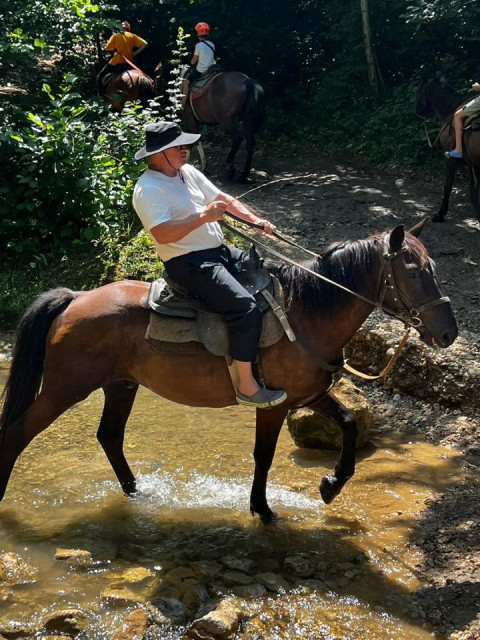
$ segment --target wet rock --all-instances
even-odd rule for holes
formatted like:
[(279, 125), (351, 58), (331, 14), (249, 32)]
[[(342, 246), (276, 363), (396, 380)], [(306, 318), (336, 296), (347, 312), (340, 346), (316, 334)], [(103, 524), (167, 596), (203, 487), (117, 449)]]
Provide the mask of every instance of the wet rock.
[(218, 604), (216, 609), (199, 619), (195, 620), (190, 628), (184, 637), (194, 640), (207, 640), (219, 638), (228, 638), (233, 636), (237, 629), (242, 612), (241, 608), (236, 604), (229, 600), (224, 600)]
[(92, 558), (92, 555), (90, 551), (79, 549), (73, 549), (57, 548), (55, 555), (55, 559), (63, 562), (67, 562), (71, 565), (82, 567), (90, 567), (95, 564)]
[(310, 563), (308, 559), (300, 555), (293, 555), (285, 558), (284, 565), (284, 570), (295, 576), (306, 578), (312, 576), (315, 570), (314, 566)]
[(125, 617), (122, 623), (113, 636), (112, 640), (143, 640), (149, 623), (149, 613), (144, 609), (139, 609), (134, 610)]
[(36, 578), (38, 573), (38, 569), (21, 558), (18, 554), (12, 553), (4, 553), (0, 555), (0, 581), (1, 581), (8, 585), (18, 585), (36, 582)]
[(237, 570), (246, 573), (250, 571), (253, 563), (251, 559), (247, 558), (243, 558), (231, 555), (229, 555), (222, 558), (223, 565), (230, 569)]
[(185, 580), (180, 585), (181, 599), (184, 605), (191, 610), (196, 611), (208, 598), (208, 592), (205, 586), (200, 583), (196, 580)]
[(190, 564), (194, 572), (196, 578), (211, 578), (216, 576), (222, 571), (222, 567), (219, 563), (212, 561), (198, 561)]
[[(475, 347), (460, 336), (449, 349), (438, 349), (426, 347), (413, 332), (401, 356), (385, 381), (386, 388), (390, 388), (422, 398), (430, 398), (437, 403), (443, 401), (475, 407), (480, 406), (480, 396), (477, 392), (480, 380), (480, 364)], [(398, 343), (403, 335), (403, 330), (400, 324), (391, 320), (379, 319), (378, 314), (373, 314), (359, 330), (346, 346), (346, 354), (353, 366), (369, 373), (378, 373), (388, 362), (387, 350)]]
[(171, 621), (178, 624), (185, 622), (188, 617), (188, 611), (187, 609), (181, 600), (175, 598), (163, 597), (159, 596), (152, 599), (151, 604), (158, 609)]
[(157, 580), (155, 572), (152, 571), (144, 567), (132, 567), (121, 573), (117, 574), (112, 574), (111, 578), (124, 584), (152, 584)]
[(253, 583), (254, 579), (250, 576), (243, 573), (239, 571), (228, 571), (223, 573), (221, 577), (225, 584), (230, 585), (245, 585)]
[(16, 623), (9, 621), (4, 621), (0, 620), (0, 638), (2, 637), (8, 640), (14, 640), (20, 638), (30, 637), (34, 630), (30, 627), (21, 623)]
[(256, 598), (260, 598), (266, 593), (266, 589), (263, 585), (256, 583), (252, 584), (244, 585), (237, 586), (233, 588), (233, 593), (237, 596), (244, 599)]
[(171, 579), (176, 580), (181, 580), (185, 579), (196, 578), (195, 570), (191, 567), (187, 567), (181, 566), (168, 571), (166, 575)]
[[(313, 448), (340, 449), (342, 445), (343, 434), (340, 426), (334, 419), (320, 412), (315, 412), (307, 408), (289, 412), (287, 419), (288, 429), (297, 447)], [(373, 423), (373, 411), (369, 403), (358, 388), (345, 377), (334, 387), (334, 395), (341, 402), (353, 413), (357, 421), (358, 434), (356, 441), (356, 448), (364, 446), (368, 440), (370, 429)]]
[(255, 576), (255, 579), (259, 582), (265, 585), (268, 590), (276, 592), (281, 591), (287, 591), (290, 589), (290, 585), (288, 581), (280, 575), (269, 572), (263, 572), (265, 573), (260, 573)]
[(121, 588), (106, 588), (101, 594), (101, 598), (109, 604), (116, 606), (123, 607), (133, 605), (137, 605), (146, 601), (146, 598), (141, 594), (136, 593), (130, 589), (125, 587)]
[(90, 625), (90, 618), (87, 613), (79, 609), (66, 609), (64, 610), (57, 610), (47, 615), (43, 620), (43, 626), (48, 632), (63, 633), (74, 636), (87, 630)]

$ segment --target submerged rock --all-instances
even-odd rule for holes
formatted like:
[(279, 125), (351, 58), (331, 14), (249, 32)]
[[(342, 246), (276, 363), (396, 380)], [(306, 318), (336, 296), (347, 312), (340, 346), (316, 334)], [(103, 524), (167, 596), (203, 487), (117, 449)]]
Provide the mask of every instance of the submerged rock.
[[(340, 425), (331, 417), (319, 411), (313, 411), (307, 408), (290, 411), (287, 417), (288, 429), (295, 443), (299, 447), (318, 449), (340, 449), (342, 445), (343, 434)], [(361, 392), (352, 382), (344, 378), (335, 385), (333, 392), (335, 397), (353, 413), (356, 419), (358, 431), (355, 447), (359, 448), (365, 445), (368, 439), (373, 420), (373, 409)]]
[(51, 613), (43, 619), (43, 625), (48, 632), (63, 633), (70, 635), (76, 635), (87, 630), (90, 625), (90, 618), (87, 613), (79, 609), (67, 609), (63, 610), (58, 610)]

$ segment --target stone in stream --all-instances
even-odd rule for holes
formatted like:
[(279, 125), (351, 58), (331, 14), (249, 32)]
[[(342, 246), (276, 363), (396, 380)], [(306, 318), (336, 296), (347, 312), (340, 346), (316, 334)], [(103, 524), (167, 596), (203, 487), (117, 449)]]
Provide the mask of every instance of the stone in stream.
[(36, 578), (38, 573), (38, 569), (21, 558), (17, 553), (0, 553), (0, 582), (3, 582), (8, 585), (18, 585), (36, 582)]
[(64, 633), (71, 635), (76, 635), (87, 630), (91, 623), (90, 618), (87, 613), (80, 609), (75, 609), (71, 609), (57, 610), (47, 615), (43, 620), (43, 626), (47, 632)]
[[(324, 449), (341, 449), (343, 434), (340, 426), (333, 418), (320, 412), (304, 408), (289, 412), (287, 419), (288, 429), (296, 445), (301, 448)], [(358, 431), (355, 447), (360, 448), (366, 444), (373, 421), (373, 410), (370, 404), (356, 386), (347, 379), (342, 379), (335, 386), (333, 392), (335, 397), (353, 413), (356, 419)]]
[(121, 626), (117, 630), (111, 640), (141, 640), (143, 639), (149, 624), (149, 612), (144, 609), (138, 608), (129, 613), (124, 619)]
[(224, 600), (219, 603), (215, 610), (194, 621), (184, 637), (193, 640), (205, 640), (231, 637), (237, 630), (239, 621), (242, 615), (242, 610), (238, 605), (230, 600)]

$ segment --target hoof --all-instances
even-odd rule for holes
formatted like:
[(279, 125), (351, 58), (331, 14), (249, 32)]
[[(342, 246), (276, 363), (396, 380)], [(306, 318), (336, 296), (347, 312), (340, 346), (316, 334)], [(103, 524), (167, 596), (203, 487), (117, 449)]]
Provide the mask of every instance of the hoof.
[(235, 178), (235, 182), (243, 184), (249, 184), (252, 182), (250, 178), (246, 175), (243, 173), (241, 173)]
[(343, 486), (338, 479), (334, 476), (328, 475), (323, 478), (319, 488), (320, 493), (325, 504), (330, 504), (341, 491)]
[(436, 213), (432, 218), (432, 222), (444, 222), (445, 214)]
[(261, 519), (262, 523), (266, 525), (275, 523), (279, 519), (277, 513), (273, 512), (269, 507), (260, 511), (256, 509), (251, 505), (250, 508), (251, 515), (254, 516), (256, 512)]
[(122, 485), (122, 488), (126, 496), (131, 496), (137, 493), (136, 482), (126, 484)]

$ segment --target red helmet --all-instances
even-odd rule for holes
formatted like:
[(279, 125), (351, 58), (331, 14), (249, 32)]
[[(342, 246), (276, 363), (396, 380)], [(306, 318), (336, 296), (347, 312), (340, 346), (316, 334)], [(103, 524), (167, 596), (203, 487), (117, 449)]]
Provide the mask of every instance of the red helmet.
[(122, 24), (125, 30), (129, 31), (131, 30), (131, 26), (129, 22), (125, 21)]
[(195, 29), (197, 36), (208, 36), (210, 33), (210, 27), (207, 23), (203, 22), (199, 22), (195, 27)]

